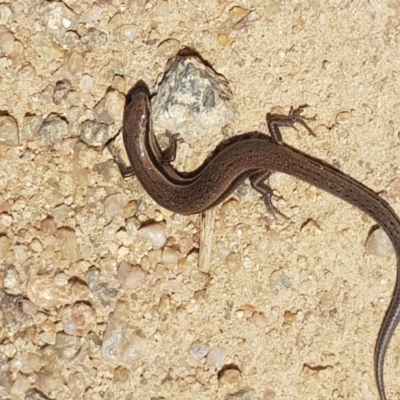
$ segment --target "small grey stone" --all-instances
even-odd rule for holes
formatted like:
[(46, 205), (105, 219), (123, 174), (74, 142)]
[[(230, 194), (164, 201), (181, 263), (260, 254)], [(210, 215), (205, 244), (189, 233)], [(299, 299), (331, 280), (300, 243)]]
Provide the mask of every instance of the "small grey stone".
[(95, 147), (99, 147), (104, 145), (111, 138), (108, 125), (99, 122), (94, 120), (88, 120), (83, 122), (81, 128), (81, 132), (80, 137), (83, 142), (91, 146)]
[(180, 127), (190, 126), (191, 135), (199, 137), (209, 133), (212, 129), (219, 130), (233, 119), (234, 111), (230, 102), (232, 94), (227, 82), (223, 76), (219, 75), (199, 57), (195, 55), (178, 55), (171, 63), (159, 87), (153, 102), (153, 117), (157, 131), (179, 131)]
[(21, 139), (24, 140), (30, 140), (37, 136), (41, 125), (41, 120), (39, 116), (26, 114), (24, 117), (23, 124), (23, 128), (21, 134)]
[(99, 290), (100, 290), (99, 281), (100, 273), (100, 269), (99, 269), (94, 266), (91, 266), (86, 274), (86, 280), (88, 287), (91, 292), (95, 292)]
[(210, 366), (215, 367), (220, 366), (224, 362), (227, 355), (227, 354), (226, 350), (218, 346), (217, 346), (210, 350), (210, 351), (207, 355), (207, 364)]
[(105, 33), (98, 30), (94, 28), (90, 28), (86, 34), (81, 37), (81, 43), (85, 46), (88, 51), (93, 51), (94, 49), (98, 49), (102, 46), (107, 42), (107, 36)]
[(46, 119), (41, 126), (38, 133), (38, 138), (43, 144), (48, 145), (53, 145), (59, 142), (64, 138), (68, 137), (69, 131), (68, 126), (68, 122), (57, 114), (51, 113)]
[(114, 288), (107, 286), (106, 286), (103, 291), (104, 295), (108, 296), (106, 297), (115, 298), (118, 294), (118, 290)]
[(199, 341), (194, 341), (190, 346), (188, 350), (187, 351), (189, 356), (195, 359), (199, 360), (206, 356), (207, 354), (210, 350), (210, 345), (206, 343), (203, 343)]
[(69, 80), (65, 79), (66, 80), (61, 80), (56, 82), (56, 84), (54, 88), (53, 96), (53, 100), (54, 104), (58, 105), (62, 103), (66, 98), (69, 92), (71, 87), (71, 83)]
[(147, 346), (146, 344), (146, 340), (137, 334), (132, 326), (121, 319), (116, 317), (114, 317), (109, 320), (107, 328), (104, 334), (101, 351), (104, 358), (121, 363), (130, 364), (140, 359), (145, 355)]

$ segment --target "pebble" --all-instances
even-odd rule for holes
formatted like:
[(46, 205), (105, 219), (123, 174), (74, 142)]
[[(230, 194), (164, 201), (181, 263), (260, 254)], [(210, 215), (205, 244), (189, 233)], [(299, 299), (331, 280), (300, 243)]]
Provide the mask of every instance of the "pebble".
[(128, 39), (129, 41), (133, 41), (136, 37), (137, 33), (137, 27), (134, 25), (125, 25), (121, 27), (121, 33), (122, 37)]
[(243, 265), (242, 258), (239, 252), (234, 252), (236, 253), (231, 252), (233, 253), (230, 253), (226, 260), (224, 264), (232, 274), (236, 273), (242, 269)]
[(46, 32), (50, 33), (58, 42), (62, 43), (64, 39), (65, 33), (69, 30), (71, 31), (76, 30), (78, 22), (75, 14), (62, 2), (46, 2), (41, 4), (40, 11), (39, 15), (41, 16), (42, 20), (46, 27)]
[(98, 358), (100, 354), (101, 346), (101, 341), (98, 335), (93, 332), (90, 332), (85, 339), (86, 346), (87, 350), (89, 356), (93, 358)]
[(265, 316), (265, 315), (259, 312), (255, 312), (251, 317), (252, 322), (258, 327), (260, 328), (264, 328), (266, 327), (268, 323), (268, 319)]
[[(25, 229), (20, 229), (17, 234), (18, 243), (29, 244), (33, 238), (32, 234), (29, 230)], [(20, 208), (24, 208), (26, 207), (22, 207)]]
[(167, 17), (169, 8), (168, 3), (166, 0), (158, 0), (154, 8), (154, 15), (157, 17)]
[(217, 37), (218, 43), (225, 47), (229, 47), (231, 46), (233, 42), (229, 35), (225, 34), (218, 34)]
[(10, 392), (11, 395), (19, 396), (21, 399), (25, 393), (30, 389), (31, 385), (29, 378), (24, 375), (20, 373), (18, 373)]
[(73, 299), (87, 300), (88, 299), (90, 295), (90, 291), (86, 283), (81, 280), (76, 278), (73, 278), (68, 281), (68, 285), (70, 285), (72, 298)]
[(23, 127), (21, 131), (21, 139), (24, 140), (30, 140), (37, 137), (41, 124), (41, 118), (35, 115), (26, 115), (23, 120)]
[(84, 34), (81, 38), (81, 43), (89, 53), (95, 49), (97, 50), (104, 46), (107, 42), (107, 34), (95, 28), (89, 28), (86, 34)]
[(31, 374), (31, 373), (39, 371), (44, 365), (44, 360), (38, 355), (34, 353), (27, 353), (23, 352), (21, 355), (21, 372), (25, 374)]
[(237, 390), (241, 382), (241, 376), (240, 371), (234, 368), (230, 368), (223, 370), (221, 374), (219, 374), (218, 379), (218, 385), (221, 387), (232, 389), (236, 389)]
[(58, 225), (72, 216), (72, 212), (69, 206), (65, 204), (61, 204), (61, 205), (57, 207), (53, 210), (52, 215), (54, 218), (55, 223)]
[(124, 110), (125, 104), (125, 96), (121, 93), (116, 90), (110, 90), (106, 95), (96, 106), (94, 110), (95, 117), (98, 122), (104, 123), (109, 125), (110, 124), (120, 120)]
[(137, 334), (134, 327), (124, 321), (121, 318), (113, 317), (109, 320), (107, 328), (103, 336), (101, 351), (103, 357), (115, 362), (127, 364), (132, 364), (145, 356), (147, 347), (146, 340)]
[(19, 142), (18, 135), (18, 127), (16, 122), (13, 117), (6, 115), (2, 115), (4, 116), (0, 116), (0, 144), (3, 144), (12, 147), (18, 146)]
[(6, 25), (10, 23), (12, 19), (13, 15), (13, 14), (9, 6), (5, 4), (0, 4), (0, 25)]
[(27, 320), (27, 316), (22, 307), (21, 306), (23, 300), (21, 296), (17, 295), (12, 295), (0, 290), (0, 308), (2, 311), (2, 320), (10, 326), (16, 327), (23, 323)]
[(0, 54), (7, 56), (9, 56), (13, 53), (14, 49), (14, 47), (15, 39), (13, 34), (5, 29), (0, 29)]
[(352, 116), (352, 114), (351, 112), (343, 111), (341, 112), (339, 112), (336, 116), (336, 122), (341, 125), (349, 123)]
[(374, 255), (380, 257), (386, 257), (394, 252), (394, 248), (392, 243), (386, 233), (381, 228), (377, 228), (371, 233), (367, 239), (366, 244), (366, 250), (368, 254)]
[(82, 76), (80, 83), (80, 88), (85, 91), (90, 91), (93, 89), (94, 85), (94, 80), (92, 76), (86, 74)]
[(143, 11), (146, 5), (147, 1), (148, 0), (128, 0), (128, 5), (133, 15), (135, 15), (139, 10), (142, 11)]
[(123, 286), (129, 289), (138, 289), (146, 283), (146, 279), (149, 274), (148, 272), (144, 270), (139, 266), (134, 266), (123, 260), (119, 265), (117, 275), (117, 281)]
[(100, 269), (97, 268), (93, 266), (91, 267), (90, 267), (86, 274), (86, 280), (88, 287), (91, 292), (95, 292), (99, 290), (100, 290), (99, 282), (100, 274)]
[(57, 392), (61, 389), (63, 385), (63, 381), (60, 374), (58, 374), (54, 371), (51, 371), (47, 369), (42, 369), (37, 373), (35, 382), (35, 386), (44, 394), (51, 398), (57, 398)]
[(125, 194), (121, 193), (116, 193), (118, 194), (113, 194), (107, 197), (104, 201), (104, 211), (108, 218), (111, 219), (118, 216), (123, 217), (124, 215), (124, 209), (129, 200), (127, 196)]
[(11, 266), (9, 266), (6, 271), (6, 274), (4, 278), (4, 287), (8, 289), (11, 289), (18, 285), (19, 281), (19, 277), (15, 267)]
[(43, 248), (42, 244), (39, 239), (35, 238), (34, 238), (30, 244), (30, 248), (33, 252), (37, 253), (41, 253), (43, 252)]
[(157, 49), (157, 54), (162, 57), (169, 58), (173, 56), (177, 53), (179, 49), (181, 44), (179, 40), (172, 38), (170, 38), (160, 43)]
[(62, 305), (68, 304), (72, 301), (71, 296), (71, 290), (69, 286), (59, 286), (54, 283), (54, 278), (49, 275), (36, 275), (29, 278), (27, 286), (27, 296), (34, 304), (45, 309), (48, 309)]
[(10, 213), (12, 209), (12, 202), (6, 201), (4, 201), (0, 203), (0, 214), (3, 213)]
[(166, 242), (166, 228), (165, 224), (157, 223), (153, 222), (140, 228), (137, 232), (139, 237), (146, 240), (150, 242), (157, 247), (163, 247)]
[(233, 6), (229, 11), (227, 19), (219, 26), (218, 30), (221, 35), (225, 35), (227, 36), (231, 33), (234, 28), (239, 29), (246, 26), (246, 24), (251, 22), (245, 23), (238, 27), (237, 27), (251, 12), (250, 10), (243, 8), (239, 6)]
[(126, 81), (124, 77), (120, 75), (114, 75), (111, 85), (111, 88), (121, 93), (124, 93), (126, 89)]
[(68, 137), (69, 131), (68, 122), (57, 114), (51, 113), (42, 124), (39, 130), (38, 134), (38, 138), (43, 144), (48, 146), (56, 144), (61, 142), (64, 138)]
[(8, 393), (11, 389), (14, 381), (13, 377), (13, 373), (10, 371), (4, 369), (0, 371), (0, 386), (6, 390)]
[(104, 10), (99, 5), (95, 4), (94, 4), (91, 9), (90, 9), (86, 12), (83, 15), (81, 21), (85, 23), (89, 23), (100, 20), (102, 16)]
[(56, 336), (56, 333), (54, 332), (40, 332), (37, 339), (37, 344), (38, 342), (39, 346), (50, 345), (54, 345)]
[(112, 378), (113, 384), (123, 384), (127, 382), (129, 380), (130, 376), (130, 370), (126, 368), (122, 367), (119, 367), (114, 370), (113, 379)]
[(109, 132), (108, 125), (97, 121), (92, 121), (88, 120), (83, 122), (81, 126), (81, 131), (80, 138), (82, 142), (94, 147), (98, 147), (103, 146), (112, 138), (112, 132)]
[(210, 345), (199, 341), (194, 341), (189, 347), (187, 351), (188, 355), (193, 358), (199, 360), (206, 356), (210, 350)]
[(71, 82), (68, 79), (57, 81), (54, 87), (53, 96), (53, 100), (54, 104), (58, 105), (60, 104), (66, 99), (69, 92), (71, 88)]
[(1, 213), (0, 216), (0, 228), (3, 229), (11, 227), (11, 226), (13, 223), (13, 216), (7, 213)]
[(157, 310), (160, 314), (164, 315), (168, 313), (171, 309), (171, 300), (169, 296), (168, 295), (165, 295), (161, 296), (159, 303), (157, 306)]
[[(86, 172), (85, 170), (89, 168), (95, 164), (97, 160), (98, 154), (96, 150), (88, 146), (82, 142), (78, 141), (74, 148), (74, 155), (73, 159), (76, 164), (77, 168), (77, 173), (78, 177), (82, 175)], [(90, 202), (96, 201), (96, 200), (100, 202), (103, 197), (103, 190), (98, 191), (92, 190), (90, 192)], [(102, 207), (97, 209), (101, 212)], [(94, 196), (97, 199), (93, 199)]]
[(67, 31), (64, 36), (64, 38), (63, 42), (64, 46), (70, 50), (74, 49), (76, 47), (80, 44), (80, 38), (76, 31)]
[(68, 362), (72, 360), (79, 355), (81, 348), (81, 340), (76, 336), (69, 335), (62, 332), (58, 332), (56, 336), (55, 345), (56, 355), (55, 353), (57, 363), (60, 365), (68, 361)]
[(96, 327), (96, 314), (93, 308), (85, 303), (78, 303), (71, 305), (64, 308), (61, 313), (61, 321), (64, 332), (70, 335), (83, 336), (87, 334)]
[(239, 6), (233, 6), (229, 11), (228, 15), (228, 19), (231, 23), (233, 27), (237, 24), (250, 14), (250, 10)]
[(47, 217), (40, 222), (40, 227), (41, 231), (47, 235), (54, 235), (57, 231), (57, 227), (53, 217), (49, 216), (50, 217)]
[[(118, 291), (114, 288), (110, 287), (107, 282), (100, 281), (100, 269), (92, 265), (86, 273), (86, 277), (87, 287), (85, 284), (85, 290), (92, 293), (93, 298), (94, 298), (96, 303), (100, 302), (102, 306), (107, 308), (114, 304)], [(89, 292), (87, 296), (89, 298)], [(81, 298), (80, 296), (76, 298)]]
[(176, 57), (170, 64), (169, 68), (157, 90), (157, 94), (152, 101), (154, 126), (161, 132), (169, 131), (176, 132), (182, 128), (190, 126), (190, 132), (191, 138), (201, 138), (206, 135), (210, 139), (234, 118), (234, 110), (231, 102), (232, 94), (227, 81), (202, 62), (198, 56), (188, 54)]
[(281, 290), (287, 290), (292, 289), (292, 284), (291, 279), (280, 270), (276, 270), (271, 273), (270, 278), (270, 284), (271, 288)]
[(28, 257), (28, 255), (23, 246), (18, 245), (14, 247), (14, 254), (17, 260), (21, 262), (25, 261)]
[(227, 354), (226, 350), (223, 348), (217, 346), (210, 350), (210, 351), (207, 355), (206, 360), (208, 365), (212, 367), (217, 367), (223, 364), (226, 358)]
[(56, 236), (62, 253), (65, 258), (71, 262), (75, 262), (79, 260), (80, 257), (78, 247), (75, 231), (71, 228), (67, 227), (63, 227), (59, 229), (58, 228)]
[[(54, 42), (52, 37), (45, 32), (39, 32), (31, 36), (30, 41), (31, 39), (32, 46), (35, 51), (41, 58), (42, 62), (47, 63), (49, 68), (52, 68), (53, 63), (55, 67), (56, 62), (64, 57), (65, 51), (62, 47), (58, 45)], [(20, 78), (26, 81), (30, 80), (22, 77)], [(28, 74), (36, 75), (33, 71)]]
[(295, 323), (297, 319), (297, 313), (286, 310), (284, 314), (284, 325), (286, 326), (290, 325), (289, 326)]
[(84, 377), (82, 373), (80, 372), (75, 372), (68, 377), (67, 385), (73, 395), (77, 398), (81, 398), (82, 395), (85, 391), (86, 386)]
[(171, 265), (177, 265), (179, 258), (183, 257), (182, 256), (182, 254), (180, 252), (169, 247), (165, 247), (163, 250), (162, 255), (162, 261), (164, 264)]
[[(74, 51), (68, 55), (68, 56), (66, 64), (67, 70), (72, 83), (78, 83), (81, 78), (83, 75), (85, 68), (85, 60), (84, 55), (78, 52)], [(66, 78), (68, 77), (63, 77)]]
[(0, 259), (4, 260), (3, 261), (7, 259), (10, 253), (10, 249), (11, 249), (10, 245), (10, 241), (8, 237), (6, 236), (0, 236)]

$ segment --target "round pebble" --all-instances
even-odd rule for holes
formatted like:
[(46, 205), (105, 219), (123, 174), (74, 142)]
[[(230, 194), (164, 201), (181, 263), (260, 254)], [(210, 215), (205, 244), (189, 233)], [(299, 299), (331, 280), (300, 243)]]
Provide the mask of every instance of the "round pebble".
[(371, 233), (367, 239), (366, 244), (366, 251), (370, 254), (380, 257), (386, 257), (394, 252), (394, 248), (392, 243), (385, 232), (381, 228), (377, 228)]
[(166, 228), (164, 224), (156, 223), (152, 223), (140, 228), (137, 233), (140, 238), (147, 240), (157, 247), (163, 247), (166, 242)]
[(213, 367), (217, 367), (223, 364), (227, 355), (226, 350), (222, 348), (217, 346), (210, 350), (210, 351), (207, 355), (207, 363), (208, 365)]
[(176, 39), (171, 38), (164, 41), (158, 46), (157, 50), (157, 54), (162, 57), (170, 58), (177, 53), (180, 47), (180, 43), (181, 42)]
[(61, 321), (63, 328), (64, 332), (70, 335), (81, 336), (85, 335), (95, 328), (96, 322), (96, 317), (95, 312), (92, 307), (86, 304), (82, 303), (78, 303), (73, 305), (65, 307), (61, 313)]
[(8, 146), (17, 146), (19, 142), (18, 135), (18, 129), (17, 124), (14, 118), (10, 116), (4, 115), (0, 117), (0, 144), (4, 144)]

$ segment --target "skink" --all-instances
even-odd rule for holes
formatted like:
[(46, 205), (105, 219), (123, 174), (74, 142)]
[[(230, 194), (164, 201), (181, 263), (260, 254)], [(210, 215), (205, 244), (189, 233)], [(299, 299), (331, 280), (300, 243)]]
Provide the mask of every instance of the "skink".
[(306, 126), (298, 111), (291, 112), (290, 116), (269, 119), (268, 127), (272, 137), (250, 137), (246, 134), (243, 139), (230, 143), (212, 157), (197, 170), (189, 174), (178, 173), (168, 163), (173, 157), (176, 149), (175, 142), (170, 136), (170, 145), (166, 152), (162, 152), (152, 131), (150, 94), (146, 85), (140, 80), (129, 93), (123, 119), (123, 136), (124, 144), (131, 166), (127, 167), (116, 159), (122, 174), (126, 177), (135, 174), (145, 190), (159, 205), (176, 213), (187, 214), (200, 213), (217, 205), (229, 196), (245, 179), (250, 178), (253, 187), (263, 194), (264, 200), (268, 208), (274, 211), (271, 200), (272, 191), (263, 181), (273, 172), (281, 172), (300, 179), (321, 189), (349, 203), (369, 215), (387, 234), (394, 246), (397, 259), (397, 276), (395, 288), (391, 302), (382, 323), (376, 344), (374, 360), (374, 370), (377, 388), (381, 400), (386, 400), (383, 376), (383, 367), (388, 346), (400, 319), (400, 220), (389, 204), (370, 189), (354, 179), (322, 161), (312, 157), (282, 143), (279, 126), (292, 126), (297, 122)]

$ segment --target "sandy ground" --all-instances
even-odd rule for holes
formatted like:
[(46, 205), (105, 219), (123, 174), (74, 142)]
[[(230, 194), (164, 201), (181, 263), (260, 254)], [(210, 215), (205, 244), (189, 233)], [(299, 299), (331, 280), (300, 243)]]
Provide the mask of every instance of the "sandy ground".
[[(154, 88), (168, 60), (182, 46), (193, 46), (229, 83), (237, 116), (224, 132), (229, 136), (252, 130), (266, 131), (265, 113), (305, 104), (317, 137), (311, 137), (302, 129), (285, 131), (285, 142), (330, 163), (377, 191), (400, 213), (399, 157), (400, 25), (397, 1), (271, 1), (214, 2), (122, 0), (45, 2), (19, 0), (0, 4), (0, 139), (0, 246), (3, 325), (0, 331), (0, 398), (103, 399), (263, 399), (378, 399), (373, 374), (373, 354), (378, 331), (391, 297), (395, 279), (395, 256), (379, 257), (366, 253), (365, 242), (374, 222), (353, 207), (309, 185), (277, 173), (270, 182), (281, 199), (276, 204), (290, 219), (270, 218), (258, 194), (246, 184), (229, 201), (216, 209), (210, 265), (201, 265), (197, 251), (204, 224), (198, 216), (179, 216), (158, 207), (134, 179), (123, 181), (107, 150), (77, 142), (83, 121), (99, 119), (96, 107), (111, 89), (116, 93), (116, 107), (109, 106), (109, 132), (118, 133), (122, 120), (121, 96), (140, 78)], [(388, 399), (397, 399), (400, 388), (400, 341), (397, 333), (389, 349), (385, 371)], [(140, 236), (137, 228), (156, 220), (165, 231), (166, 241), (162, 249)], [(187, 143), (187, 164), (206, 155), (199, 142)], [(128, 261), (133, 281), (130, 285), (117, 275), (122, 260)], [(60, 80), (69, 80), (71, 87), (54, 97), (54, 88)], [(42, 129), (50, 114), (56, 115), (56, 128)], [(111, 324), (124, 339), (112, 338)], [(116, 340), (108, 348), (105, 341)]]

